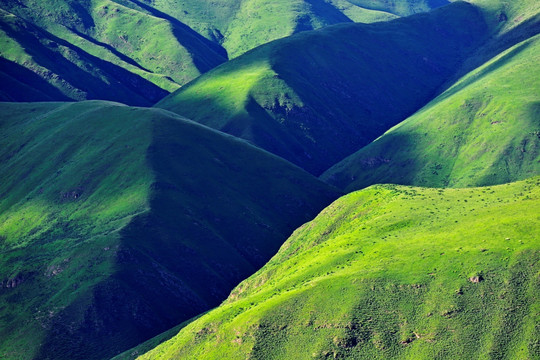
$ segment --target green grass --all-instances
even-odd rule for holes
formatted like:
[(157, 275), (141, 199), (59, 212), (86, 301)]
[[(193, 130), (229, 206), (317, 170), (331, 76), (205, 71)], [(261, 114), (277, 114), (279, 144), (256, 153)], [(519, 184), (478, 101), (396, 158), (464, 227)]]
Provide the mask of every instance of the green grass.
[(538, 67), (540, 60), (540, 36), (536, 35), (530, 39), (519, 43), (468, 74), (410, 118), (391, 129), (375, 141), (336, 165), (323, 174), (322, 179), (348, 191), (362, 188), (375, 183), (395, 183), (424, 186), (447, 187), (479, 186), (504, 183), (527, 178), (540, 173), (540, 71)]
[[(76, 2), (65, 0), (44, 1), (36, 0), (5, 0), (0, 6), (0, 57), (2, 61), (0, 99), (6, 101), (67, 100), (103, 99), (118, 101), (132, 105), (149, 105), (226, 60), (270, 41), (301, 31), (319, 28), (332, 24), (355, 21), (370, 22), (387, 20), (398, 16), (387, 12), (362, 8), (346, 0), (334, 0), (328, 2), (321, 0), (248, 0), (244, 1), (232, 0), (206, 1), (196, 0), (157, 0), (150, 3), (137, 0), (99, 0)], [(428, 7), (413, 7), (410, 12), (427, 11)]]
[[(123, 5), (114, 1), (102, 0), (82, 3), (63, 1), (48, 2), (28, 0), (24, 6), (19, 1), (9, 1), (2, 3), (0, 11), (0, 41), (3, 45), (0, 56), (6, 64), (2, 68), (3, 75), (22, 88), (28, 86), (39, 89), (43, 94), (37, 99), (48, 100), (47, 95), (57, 100), (71, 99), (75, 100), (94, 99), (114, 100), (137, 105), (150, 105), (172, 91), (226, 60), (225, 50), (208, 40), (170, 16), (130, 4)], [(8, 87), (3, 87), (2, 100), (21, 101), (35, 100), (36, 97), (26, 96), (25, 91), (14, 92)], [(57, 94), (47, 92), (47, 87), (52, 88)], [(20, 66), (26, 72), (21, 73)]]
[(312, 217), (340, 194), (309, 174), (287, 162), (237, 139), (210, 129), (163, 110), (138, 108), (102, 101), (73, 103), (3, 103), (0, 107), (0, 280), (0, 357), (4, 359), (101, 359), (115, 355), (218, 304), (238, 282), (262, 266), (295, 228)]
[[(320, 213), (315, 219), (296, 230), (274, 258), (259, 271), (239, 285), (222, 305), (189, 324), (173, 338), (144, 355), (139, 359), (323, 359), (328, 358), (373, 359), (533, 359), (539, 356), (538, 341), (538, 285), (540, 238), (537, 231), (540, 221), (540, 177), (493, 187), (461, 189), (442, 189), (379, 185), (344, 196)], [(478, 276), (481, 282), (472, 282)]]
[[(356, 1), (342, 0), (325, 1), (321, 0), (242, 0), (221, 0), (217, 1), (201, 0), (170, 1), (166, 0), (155, 0), (151, 6), (172, 16), (186, 24), (204, 36), (221, 44), (227, 51), (230, 58), (234, 58), (256, 47), (276, 39), (282, 38), (301, 31), (321, 28), (328, 25), (351, 21), (367, 23), (389, 20), (398, 16), (391, 8), (377, 9), (360, 4)], [(425, 1), (401, 1), (399, 15), (403, 15), (426, 11), (446, 3), (444, 0), (427, 5)]]
[(425, 12), (437, 7), (443, 6), (449, 4), (449, 0), (414, 0), (400, 1), (370, 0), (349, 0), (349, 2), (366, 9), (382, 11), (400, 16), (408, 16), (420, 12)]
[(342, 24), (315, 31), (305, 32), (259, 47), (205, 74), (159, 102), (156, 106), (175, 112), (201, 123), (245, 139), (262, 148), (286, 159), (317, 175), (345, 157), (368, 143), (424, 105), (434, 93), (458, 68), (467, 55), (487, 37), (489, 29), (483, 22), (483, 16), (471, 5), (460, 3), (408, 18), (373, 24)]

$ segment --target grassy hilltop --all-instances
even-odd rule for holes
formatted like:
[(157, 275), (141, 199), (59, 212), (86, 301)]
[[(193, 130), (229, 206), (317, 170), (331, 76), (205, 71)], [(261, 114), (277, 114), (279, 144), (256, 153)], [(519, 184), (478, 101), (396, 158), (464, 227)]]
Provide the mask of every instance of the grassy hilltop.
[(297, 230), (268, 264), (237, 287), (222, 305), (189, 324), (170, 340), (144, 355), (139, 359), (329, 359), (459, 359), (487, 358), (494, 359), (532, 359), (538, 357), (538, 283), (540, 238), (538, 234), (540, 206), (540, 179), (536, 177), (525, 181), (493, 187), (462, 189), (435, 189), (387, 185), (378, 185), (342, 197), (311, 221)]
[(223, 62), (269, 41), (303, 31), (343, 22), (360, 21), (365, 22), (384, 21), (400, 15), (423, 11), (444, 4), (444, 0), (431, 2), (417, 1), (400, 7), (399, 12), (392, 8), (371, 10), (373, 3), (366, 8), (345, 0), (282, 0), (278, 1), (260, 0), (221, 0), (217, 1), (185, 0), (157, 0), (153, 1), (125, 0), (50, 1), (30, 0), (5, 0), (0, 5), (0, 101), (23, 101), (104, 99), (118, 101), (132, 105), (151, 105), (169, 93)]
[(101, 359), (118, 353), (218, 304), (236, 284), (264, 264), (296, 227), (308, 220), (340, 194), (297, 167), (231, 136), (222, 134), (163, 110), (136, 108), (100, 101), (75, 103), (3, 103), (0, 107), (0, 171), (3, 175), (0, 189), (0, 357), (10, 359)]
[(456, 3), (426, 14), (375, 24), (341, 24), (310, 32), (306, 32), (262, 46), (207, 73), (159, 102), (156, 106), (175, 112), (206, 125), (243, 138), (318, 175), (329, 167), (373, 140), (389, 128), (406, 118), (432, 98), (435, 92), (457, 69), (468, 54), (486, 39), (488, 30), (481, 13), (468, 3)]

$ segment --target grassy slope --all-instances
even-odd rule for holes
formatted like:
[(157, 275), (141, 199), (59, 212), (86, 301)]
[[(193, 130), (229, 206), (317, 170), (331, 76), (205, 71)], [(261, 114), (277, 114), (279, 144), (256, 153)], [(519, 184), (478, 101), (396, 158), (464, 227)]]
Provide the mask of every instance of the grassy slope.
[(347, 0), (351, 3), (367, 9), (382, 11), (401, 16), (407, 16), (415, 13), (428, 11), (434, 8), (446, 5), (451, 1), (445, 0), (408, 0), (404, 1), (400, 0)]
[(433, 96), (434, 92), (457, 68), (466, 55), (483, 40), (487, 30), (478, 11), (468, 4), (458, 3), (425, 14), (378, 24), (345, 24), (332, 26), (318, 31), (306, 32), (262, 46), (209, 72), (155, 105), (176, 112), (196, 121), (243, 138), (300, 166), (315, 174), (319, 174), (338, 161), (374, 139), (390, 127), (401, 121), (423, 105)]
[(238, 282), (263, 265), (293, 230), (338, 196), (337, 192), (295, 166), (230, 136), (222, 134), (163, 110), (132, 108), (114, 103), (93, 101), (76, 103), (1, 104), (0, 111), (0, 200), (0, 357), (5, 359), (99, 359), (119, 353), (157, 334), (218, 304)]
[(255, 47), (276, 39), (282, 38), (301, 31), (317, 29), (337, 23), (350, 22), (352, 18), (357, 21), (366, 22), (390, 20), (393, 16), (389, 13), (368, 11), (346, 2), (354, 10), (346, 12), (352, 17), (350, 18), (345, 14), (345, 8), (340, 7), (338, 2), (327, 2), (319, 0), (250, 0), (242, 2), (234, 17), (228, 25), (224, 35), (223, 45), (228, 51), (230, 58), (236, 57)]
[[(540, 177), (511, 184), (484, 188), (454, 189), (434, 189), (387, 185), (377, 185), (341, 198), (308, 223), (297, 230), (268, 264), (237, 287), (224, 304), (183, 328), (177, 336), (141, 357), (141, 359), (325, 359), (329, 358), (372, 359), (532, 359), (538, 357), (539, 286), (538, 282), (540, 239), (537, 229), (540, 224)], [(478, 283), (469, 280), (477, 275), (482, 280)]]
[(402, 15), (425, 11), (448, 2), (444, 0), (427, 2), (423, 1), (401, 1), (397, 6), (402, 10), (395, 13), (394, 5), (380, 9), (372, 9), (372, 4), (360, 5), (356, 1), (342, 0), (333, 0), (329, 1), (321, 0), (220, 0), (216, 1), (186, 0), (182, 1), (154, 0), (153, 6), (185, 23), (206, 37), (222, 44), (227, 50), (230, 58), (236, 57), (247, 51), (270, 41), (287, 36), (300, 31), (320, 28), (326, 25), (353, 21), (365, 23), (379, 21), (384, 21)]
[[(65, 97), (76, 100), (101, 98), (121, 101), (131, 104), (151, 104), (175, 89), (226, 60), (225, 51), (178, 21), (147, 6), (139, 7), (132, 3), (123, 5), (113, 1), (103, 0), (88, 2), (72, 2), (61, 0), (50, 2), (29, 0), (22, 2), (9, 0), (1, 4), (0, 39), (3, 45), (0, 54), (4, 62), (9, 61), (11, 65), (2, 67), (2, 72), (28, 86), (29, 74), (20, 74), (17, 69), (20, 65), (31, 75), (36, 74), (44, 86), (52, 86)], [(5, 100), (35, 100), (20, 96), (14, 97), (9, 88), (3, 86)], [(54, 96), (57, 100), (63, 97)]]
[(540, 173), (540, 71), (538, 67), (540, 60), (540, 34), (514, 46), (465, 76), (416, 114), (387, 132), (378, 139), (325, 172), (321, 179), (350, 191), (376, 183), (385, 182), (425, 186), (452, 187), (475, 186), (498, 184), (526, 178)]
[[(137, 0), (101, 0), (73, 1), (7, 0), (1, 3), (0, 34), (2, 66), (0, 76), (2, 80), (0, 99), (7, 101), (64, 100), (102, 99), (115, 100), (130, 104), (146, 105), (157, 102), (168, 91), (172, 91), (226, 60), (227, 55), (221, 44), (226, 48), (230, 56), (235, 56), (264, 43), (299, 31), (322, 27), (329, 24), (354, 21), (370, 22), (387, 20), (396, 16), (391, 12), (367, 9), (345, 0), (309, 0), (279, 1), (257, 0), (182, 1), (157, 0), (150, 3)], [(409, 13), (423, 11), (442, 4), (426, 6), (405, 3)], [(113, 86), (112, 90), (102, 91)]]

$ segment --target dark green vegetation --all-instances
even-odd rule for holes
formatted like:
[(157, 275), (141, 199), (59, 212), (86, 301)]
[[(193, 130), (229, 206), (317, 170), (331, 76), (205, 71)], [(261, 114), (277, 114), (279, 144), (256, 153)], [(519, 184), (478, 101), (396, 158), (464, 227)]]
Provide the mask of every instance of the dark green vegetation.
[(373, 140), (389, 128), (406, 118), (432, 98), (436, 91), (457, 69), (465, 57), (487, 37), (488, 28), (485, 24), (481, 13), (473, 6), (465, 3), (456, 3), (431, 12), (393, 21), (373, 24), (340, 24), (316, 31), (302, 33), (264, 45), (207, 73), (161, 101), (156, 106), (176, 112), (203, 124), (243, 138), (318, 175), (329, 167)]
[(150, 105), (177, 88), (226, 60), (267, 42), (296, 32), (318, 28), (331, 24), (355, 21), (369, 22), (380, 21), (442, 5), (445, 1), (403, 3), (403, 9), (371, 10), (372, 4), (365, 8), (347, 0), (333, 0), (329, 2), (322, 0), (224, 0), (215, 1), (201, 0), (160, 0), (150, 1), (128, 0), (88, 0), (82, 1), (60, 0), (4, 0), (0, 5), (0, 101), (17, 101), (105, 99), (137, 105)]
[(313, 220), (297, 230), (268, 264), (237, 287), (224, 304), (183, 328), (176, 337), (144, 355), (142, 359), (321, 359), (335, 358), (366, 359), (533, 359), (540, 357), (538, 323), (539, 266), (540, 177), (524, 181), (492, 187), (462, 189), (435, 189), (387, 185), (378, 185), (342, 197)]
[(75, 103), (0, 104), (0, 283), (0, 359), (99, 359), (117, 354), (218, 304), (236, 284), (262, 266), (295, 228), (311, 218), (340, 194), (309, 174), (287, 162), (231, 136), (212, 130), (163, 110), (136, 108), (100, 101)]
[(351, 191), (377, 183), (394, 183), (425, 186), (448, 187), (478, 186), (504, 183), (527, 178), (540, 173), (540, 65), (540, 34), (503, 52), (487, 63), (468, 74), (410, 118), (388, 131), (383, 136), (325, 172), (321, 178), (330, 183)]
[[(154, 108), (138, 108), (105, 101), (0, 104), (0, 359), (43, 359), (129, 359), (150, 351), (144, 358), (219, 359), (389, 358), (430, 359), (540, 359), (539, 304), (539, 220), (540, 172), (540, 1), (475, 0), (451, 4), (430, 13), (397, 18), (448, 4), (446, 0), (5, 0), (0, 5), (0, 101), (106, 99), (149, 106), (185, 84)], [(238, 286), (221, 306), (213, 310), (239, 282), (260, 269), (295, 228), (312, 218), (341, 193), (280, 156), (317, 175), (330, 168), (321, 178), (349, 191), (380, 182), (427, 186), (376, 185), (341, 198), (311, 222), (299, 228), (267, 265)], [(484, 188), (448, 189), (517, 181), (521, 182)]]

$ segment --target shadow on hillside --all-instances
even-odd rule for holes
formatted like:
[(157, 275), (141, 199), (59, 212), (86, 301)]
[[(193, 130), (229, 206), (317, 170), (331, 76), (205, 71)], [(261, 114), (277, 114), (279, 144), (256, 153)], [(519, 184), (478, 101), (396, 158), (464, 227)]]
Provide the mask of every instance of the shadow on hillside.
[(102, 47), (108, 50), (116, 56), (123, 61), (136, 67), (146, 72), (152, 73), (152, 71), (143, 67), (143, 66), (138, 63), (133, 59), (127, 56), (116, 49), (110, 45), (106, 43), (101, 42), (73, 28), (68, 29), (80, 37), (97, 46)]
[(12, 101), (16, 102), (37, 101), (66, 100), (70, 100), (61, 91), (46, 81), (41, 77), (32, 71), (19, 64), (7, 59), (0, 57), (0, 74), (3, 73), (9, 78), (0, 82), (0, 101)]
[(477, 73), (469, 77), (465, 80), (452, 87), (441, 95), (439, 96), (438, 101), (442, 101), (450, 97), (471, 85), (481, 80), (488, 75), (509, 63), (514, 57), (518, 55), (528, 47), (530, 46), (530, 43), (523, 43), (504, 55), (500, 58)]
[[(392, 11), (392, 7), (390, 6), (394, 6), (400, 1), (388, 1), (384, 0), (366, 1), (362, 1), (358, 2), (349, 0), (349, 2), (362, 8), (369, 10), (380, 11), (389, 13), (400, 16), (407, 16), (413, 14), (407, 11), (401, 11), (397, 10)], [(447, 0), (428, 0), (428, 5), (430, 9), (434, 9), (440, 7), (451, 4), (451, 2)]]
[(187, 120), (181, 120), (157, 109), (139, 109), (150, 113), (145, 119), (152, 134), (145, 146), (145, 163), (152, 175), (148, 183), (147, 210), (133, 217), (107, 245), (114, 253), (110, 270), (85, 289), (80, 289), (75, 300), (66, 308), (59, 310), (48, 329), (37, 359), (102, 359), (122, 352), (220, 303), (239, 282), (252, 274), (274, 254), (295, 228), (311, 219), (342, 193), (326, 186), (298, 168), (230, 136), (219, 133)]
[[(173, 32), (179, 44), (180, 44), (189, 51), (195, 66), (202, 74), (228, 60), (228, 56), (226, 50), (219, 45), (207, 39), (177, 19), (152, 7), (139, 0), (129, 0), (146, 11), (158, 18), (165, 19), (173, 25)], [(213, 51), (217, 58), (211, 60), (206, 51)], [(197, 42), (200, 46), (196, 46)]]
[(443, 85), (438, 93), (441, 94), (452, 87), (459, 79), (481, 66), (501, 53), (507, 50), (515, 45), (528, 39), (540, 33), (540, 15), (538, 15), (524, 22), (507, 32), (499, 36), (490, 39), (474, 54), (469, 57), (464, 63), (460, 70)]
[(403, 149), (415, 149), (416, 143), (411, 135), (407, 134), (392, 132), (385, 135), (384, 139), (371, 143), (362, 149), (362, 156), (354, 154), (347, 160), (343, 161), (341, 171), (334, 171), (332, 177), (325, 176), (324, 181), (348, 192), (358, 190), (376, 184), (388, 184), (411, 185), (414, 181), (411, 175), (420, 171), (423, 166), (419, 159), (413, 158), (409, 158), (397, 160), (395, 155), (401, 153)]
[[(0, 23), (0, 27), (6, 32), (7, 36), (13, 39), (23, 46), (37, 64), (60, 76), (65, 82), (86, 93), (86, 99), (102, 99), (122, 102), (129, 105), (150, 105), (168, 94), (167, 92), (151, 82), (119, 66), (92, 55), (78, 47), (42, 29), (26, 23), (30, 31), (19, 31)], [(94, 70), (99, 69), (107, 73), (116, 83), (108, 83), (94, 74), (70, 61), (57, 49), (59, 45), (73, 52), (80, 59), (85, 59), (87, 64), (91, 64)], [(46, 46), (39, 40), (43, 38), (57, 43)]]
[[(339, 11), (333, 6), (326, 2), (321, 0), (304, 0), (309, 4), (314, 15), (322, 19), (327, 19), (330, 21), (325, 25), (329, 25), (346, 22), (352, 22), (352, 20), (345, 15)], [(293, 33), (297, 33), (303, 31), (308, 31), (314, 29), (311, 23), (312, 19), (308, 15), (298, 19), (295, 29), (294, 28)]]

